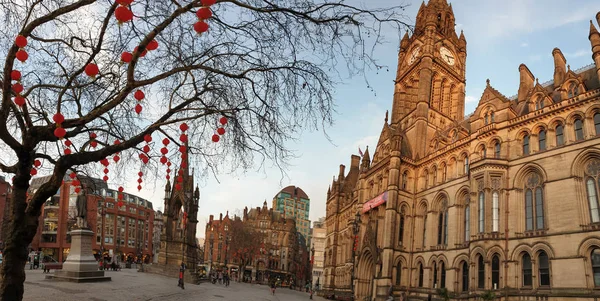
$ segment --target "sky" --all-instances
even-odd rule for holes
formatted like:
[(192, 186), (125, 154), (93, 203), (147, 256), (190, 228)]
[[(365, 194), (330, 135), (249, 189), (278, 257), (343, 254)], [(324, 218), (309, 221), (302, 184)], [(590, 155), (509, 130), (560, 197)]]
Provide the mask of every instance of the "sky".
[[(304, 132), (295, 143), (288, 144), (290, 148), (296, 150), (297, 158), (291, 161), (285, 178), (277, 168), (268, 168), (264, 171), (258, 172), (251, 170), (238, 177), (221, 176), (218, 181), (214, 178), (201, 179), (199, 212), (198, 237), (204, 237), (204, 229), (209, 215), (213, 214), (217, 219), (220, 213), (240, 213), (245, 206), (249, 208), (260, 206), (266, 200), (270, 208), (272, 199), (283, 187), (294, 185), (302, 188), (311, 199), (310, 219), (313, 221), (325, 216), (326, 193), (333, 176), (337, 176), (340, 164), (350, 166), (350, 156), (370, 146), (372, 155), (384, 122), (385, 110), (391, 110), (394, 78), (399, 40), (398, 33), (390, 31), (386, 38), (389, 43), (379, 46), (375, 53), (381, 64), (391, 67), (389, 72), (373, 71), (366, 75), (374, 90), (369, 89), (363, 77), (352, 78), (337, 86), (334, 93), (336, 106), (335, 123), (324, 132)], [(600, 11), (600, 2), (593, 0), (564, 1), (546, 0), (517, 0), (491, 1), (464, 0), (451, 2), (455, 15), (457, 32), (463, 29), (467, 42), (467, 59), (466, 114), (473, 112), (489, 78), (492, 86), (508, 97), (517, 93), (519, 81), (518, 65), (525, 63), (541, 83), (552, 79), (554, 67), (551, 52), (556, 47), (560, 48), (572, 69), (577, 69), (593, 63), (590, 43), (588, 39), (590, 19), (595, 19), (596, 12)], [(401, 1), (382, 0), (360, 1), (350, 1), (365, 7), (383, 7), (400, 4)], [(421, 2), (408, 2), (405, 13), (412, 25)], [(162, 201), (157, 201), (155, 207), (162, 207)]]

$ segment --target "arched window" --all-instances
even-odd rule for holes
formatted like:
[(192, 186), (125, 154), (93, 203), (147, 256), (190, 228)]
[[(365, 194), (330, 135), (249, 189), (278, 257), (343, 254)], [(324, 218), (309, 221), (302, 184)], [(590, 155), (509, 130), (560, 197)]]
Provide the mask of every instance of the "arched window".
[(600, 206), (598, 194), (600, 183), (600, 160), (592, 160), (586, 165), (585, 173), (587, 177), (586, 182), (586, 188), (591, 219), (592, 223), (596, 223), (600, 222)]
[(495, 117), (494, 112), (491, 112), (490, 115), (492, 124), (493, 123), (495, 122)]
[(448, 237), (447, 228), (447, 224), (448, 210), (446, 205), (446, 201), (444, 199), (442, 209), (439, 213), (438, 218), (438, 239), (437, 244), (440, 245), (442, 244), (447, 245), (447, 235)]
[(403, 240), (405, 224), (405, 210), (406, 209), (402, 208), (400, 213), (399, 224), (399, 233), (398, 239), (399, 245), (401, 245), (403, 244)]
[(444, 242), (443, 240), (444, 245), (448, 245), (448, 210), (447, 207), (444, 213)]
[(591, 254), (591, 261), (593, 273), (595, 287), (600, 287), (600, 249), (594, 249)]
[(545, 130), (541, 130), (538, 134), (538, 143), (539, 151), (547, 150), (546, 149), (546, 132)]
[(467, 262), (465, 261), (463, 261), (462, 266), (462, 291), (464, 292), (468, 292), (469, 290), (469, 266)]
[(433, 180), (432, 184), (434, 187), (437, 183), (437, 168), (435, 167), (434, 166), (432, 170)]
[(528, 134), (526, 134), (523, 138), (523, 142), (522, 147), (523, 155), (528, 155), (529, 153), (529, 142), (530, 138)]
[(427, 230), (427, 214), (425, 211), (424, 215), (425, 213), (423, 220), (423, 236), (422, 234), (423, 239), (422, 246), (424, 250), (426, 246), (426, 244), (427, 236), (426, 238)]
[(479, 192), (479, 204), (478, 213), (479, 221), (478, 226), (479, 224), (478, 231), (480, 233), (482, 233), (486, 230), (484, 229), (485, 223), (485, 204), (484, 206), (485, 201), (484, 192)]
[(422, 263), (419, 263), (419, 274), (418, 283), (418, 287), (423, 287), (424, 271)]
[(425, 183), (425, 187), (424, 187), (425, 189), (429, 187), (429, 174), (427, 170), (424, 171)]
[(440, 212), (438, 216), (438, 233), (437, 244), (440, 245), (442, 244), (443, 232), (443, 226), (444, 218), (443, 220), (444, 213), (442, 212)]
[(478, 268), (477, 266), (478, 274), (477, 278), (478, 280), (478, 288), (479, 288), (483, 289), (485, 286), (485, 270), (484, 261), (482, 255), (478, 255)]
[(402, 178), (402, 189), (405, 190), (407, 189), (408, 173), (408, 171), (404, 171)]
[(543, 251), (541, 251), (538, 256), (538, 265), (539, 285), (542, 286), (550, 286), (550, 277), (549, 260), (547, 254)]
[(583, 130), (583, 123), (581, 119), (576, 119), (574, 122), (574, 128), (576, 141), (579, 141), (584, 139)]
[(396, 269), (396, 285), (401, 285), (401, 281), (402, 267), (401, 262), (398, 262)]
[(532, 286), (532, 264), (530, 255), (528, 253), (524, 253), (522, 257), (522, 268), (523, 286), (528, 286), (526, 287)]
[(464, 229), (464, 238), (465, 242), (468, 242), (470, 239), (470, 208), (468, 204), (465, 206), (465, 210)]
[(500, 221), (499, 215), (500, 211), (499, 210), (499, 195), (497, 191), (494, 191), (492, 195), (492, 210), (493, 224), (492, 231), (494, 232), (498, 232), (499, 230), (499, 219)]
[(441, 268), (440, 274), (441, 272), (440, 281), (440, 288), (445, 288), (446, 276), (446, 271), (444, 262), (442, 261), (440, 264), (440, 270)]
[(561, 124), (557, 125), (555, 129), (556, 139), (556, 145), (559, 146), (563, 145), (564, 143), (564, 139), (563, 132), (564, 130), (563, 125), (559, 125)]
[(501, 154), (501, 145), (499, 141), (496, 141), (494, 145), (494, 157), (496, 158), (500, 158)]
[(568, 98), (571, 98), (577, 96), (579, 93), (578, 89), (578, 85), (574, 82), (573, 82), (569, 85), (568, 90)]
[(538, 175), (534, 173), (529, 176), (526, 183), (525, 202), (526, 224), (526, 230), (530, 231), (535, 229), (538, 230), (544, 229), (544, 218), (543, 191), (542, 184)]
[(500, 285), (500, 264), (499, 257), (496, 253), (492, 258), (492, 288), (494, 289), (498, 289)]
[(437, 279), (438, 281), (437, 277), (438, 273), (437, 269), (437, 265), (434, 261), (433, 266), (433, 283), (432, 287), (435, 288), (437, 288)]
[(480, 151), (482, 158), (486, 158), (486, 149), (485, 145), (482, 145), (480, 149)]
[(469, 162), (468, 157), (465, 156), (464, 161), (464, 174), (467, 175), (469, 170)]
[(484, 117), (484, 125), (487, 125), (488, 123), (488, 117), (487, 112)]
[(593, 117), (595, 129), (595, 133), (596, 135), (600, 135), (600, 113), (595, 113)]
[(442, 182), (445, 182), (447, 178), (447, 165), (445, 164), (443, 164), (442, 171)]

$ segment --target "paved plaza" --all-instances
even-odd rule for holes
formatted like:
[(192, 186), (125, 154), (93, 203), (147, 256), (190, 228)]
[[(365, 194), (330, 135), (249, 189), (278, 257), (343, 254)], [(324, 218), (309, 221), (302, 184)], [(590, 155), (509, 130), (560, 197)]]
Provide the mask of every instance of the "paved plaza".
[[(295, 291), (284, 288), (278, 288), (274, 296), (270, 292), (269, 288), (265, 285), (238, 283), (231, 282), (229, 287), (207, 283), (196, 285), (186, 284), (185, 291), (177, 286), (177, 279), (151, 274), (138, 272), (134, 269), (124, 269), (117, 272), (107, 270), (106, 275), (112, 277), (112, 281), (99, 283), (75, 283), (52, 280), (46, 280), (42, 270), (26, 270), (25, 293), (24, 300), (31, 301), (99, 301), (110, 300), (143, 301), (183, 300), (222, 301), (227, 300), (260, 301), (284, 301), (309, 300), (308, 293)], [(314, 295), (313, 300), (323, 301), (324, 299)]]

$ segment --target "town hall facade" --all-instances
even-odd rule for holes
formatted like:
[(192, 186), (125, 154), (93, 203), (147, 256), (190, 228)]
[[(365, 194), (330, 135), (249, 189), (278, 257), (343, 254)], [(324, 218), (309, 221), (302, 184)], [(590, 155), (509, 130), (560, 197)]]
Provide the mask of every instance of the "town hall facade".
[[(506, 97), (493, 88), (489, 81), (473, 114), (464, 116), (467, 43), (464, 34), (457, 35), (452, 7), (444, 0), (431, 0), (419, 9), (413, 34), (404, 36), (401, 41), (391, 114), (386, 114), (378, 143), (361, 157), (353, 155), (348, 170), (342, 164), (327, 193), (326, 236), (323, 293), (341, 298), (353, 296), (355, 300), (386, 300), (391, 287), (395, 296), (405, 293), (409, 300), (425, 300), (429, 294), (436, 296), (445, 288), (454, 300), (475, 300), (484, 294), (494, 294), (497, 300), (593, 300), (600, 296), (600, 34), (592, 21), (589, 32), (573, 34), (590, 36), (593, 64), (577, 70), (571, 70), (559, 48), (552, 50), (555, 69), (552, 81), (541, 84), (524, 63), (518, 67), (520, 82), (516, 97)], [(595, 19), (600, 23), (600, 12)]]

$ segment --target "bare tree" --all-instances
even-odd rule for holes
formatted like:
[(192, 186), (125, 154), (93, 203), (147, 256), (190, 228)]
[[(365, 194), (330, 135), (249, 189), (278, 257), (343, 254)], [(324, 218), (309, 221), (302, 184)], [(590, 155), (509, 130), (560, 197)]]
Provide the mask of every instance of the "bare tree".
[[(5, 56), (1, 77), (0, 148), (5, 154), (0, 160), (0, 171), (14, 176), (12, 197), (6, 207), (10, 214), (2, 228), (4, 241), (4, 263), (1, 268), (0, 300), (21, 300), (23, 296), (27, 247), (35, 235), (42, 206), (47, 199), (56, 193), (69, 170), (92, 173), (102, 167), (96, 163), (116, 154), (128, 159), (119, 163), (120, 170), (151, 169), (137, 159), (145, 139), (149, 134), (156, 141), (170, 139), (170, 154), (184, 143), (199, 162), (193, 162), (214, 173), (253, 166), (254, 162), (271, 161), (282, 168), (292, 154), (284, 143), (305, 129), (317, 129), (331, 123), (333, 107), (332, 91), (338, 71), (361, 74), (368, 68), (381, 68), (372, 57), (373, 47), (381, 42), (382, 25), (387, 23), (397, 30), (406, 25), (400, 21), (402, 7), (369, 10), (352, 6), (341, 0), (291, 0), (287, 1), (247, 0), (200, 0), (126, 0), (108, 1), (86, 0), (12, 0), (1, 2), (0, 55)], [(32, 176), (38, 171), (51, 176), (36, 191), (28, 193)], [(210, 141), (218, 127), (218, 120), (223, 117), (228, 119), (226, 132), (218, 144)], [(183, 121), (189, 125), (189, 142), (185, 143), (178, 130)], [(150, 152), (150, 161), (156, 172), (160, 155)], [(140, 108), (135, 99), (143, 98)], [(141, 98), (138, 90), (147, 96)]]
[(249, 225), (238, 218), (233, 220), (231, 226), (231, 243), (228, 252), (230, 252), (233, 260), (238, 264), (238, 280), (243, 278), (246, 266), (251, 265), (255, 258), (261, 254), (261, 247), (265, 245), (260, 243), (264, 241), (265, 236), (261, 233), (252, 229)]

